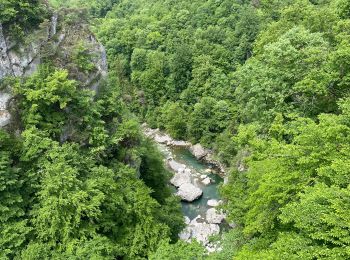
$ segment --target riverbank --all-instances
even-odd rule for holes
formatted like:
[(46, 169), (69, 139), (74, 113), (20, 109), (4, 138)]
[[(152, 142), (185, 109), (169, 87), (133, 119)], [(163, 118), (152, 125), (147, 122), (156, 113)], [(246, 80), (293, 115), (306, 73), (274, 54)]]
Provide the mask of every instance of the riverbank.
[(209, 149), (205, 148), (200, 144), (193, 144), (187, 141), (173, 139), (172, 137), (158, 129), (150, 129), (145, 122), (142, 126), (143, 131), (146, 136), (152, 139), (159, 144), (163, 144), (170, 147), (184, 147), (188, 149), (193, 155), (196, 159), (202, 161), (207, 164), (216, 169), (219, 175), (224, 178), (226, 175), (226, 171), (225, 167), (222, 163), (215, 159), (214, 153)]

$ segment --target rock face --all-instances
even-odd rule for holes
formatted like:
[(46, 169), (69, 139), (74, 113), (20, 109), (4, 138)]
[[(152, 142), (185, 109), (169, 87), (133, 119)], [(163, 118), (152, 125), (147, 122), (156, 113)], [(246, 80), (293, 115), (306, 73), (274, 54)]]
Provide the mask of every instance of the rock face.
[(26, 43), (27, 42), (21, 43), (15, 42), (9, 39), (4, 33), (2, 25), (0, 23), (0, 79), (8, 75), (13, 76), (21, 77), (22, 76), (29, 75), (35, 71), (40, 63), (41, 56), (40, 53), (42, 47), (47, 44), (50, 39), (56, 34), (57, 28), (57, 19), (58, 15), (56, 13), (51, 19), (50, 23), (43, 24), (43, 26), (35, 31), (33, 31), (29, 37), (30, 40)]
[(226, 215), (221, 212), (218, 212), (215, 208), (211, 208), (207, 210), (206, 215), (206, 219), (208, 223), (215, 224), (219, 224), (224, 220), (225, 216)]
[(8, 52), (7, 54), (8, 49), (5, 37), (3, 33), (3, 29), (1, 23), (0, 25), (0, 79), (7, 75), (12, 75), (12, 70), (11, 63), (8, 56)]
[(201, 189), (197, 187), (190, 183), (185, 183), (179, 187), (178, 191), (176, 194), (184, 201), (191, 202), (199, 198), (203, 193)]
[[(102, 80), (106, 77), (108, 69), (105, 49), (96, 39), (90, 31), (86, 20), (79, 18), (84, 15), (82, 13), (76, 14), (78, 20), (68, 26), (63, 21), (69, 10), (64, 10), (61, 14), (56, 13), (52, 16), (50, 21), (44, 22), (35, 30), (33, 30), (25, 36), (25, 40), (18, 42), (7, 35), (0, 23), (0, 80), (7, 76), (14, 76), (19, 77), (28, 76), (35, 72), (44, 57), (53, 61), (54, 65), (59, 68), (68, 69), (72, 77), (81, 83), (82, 87), (98, 92), (98, 88)], [(87, 73), (76, 66), (72, 66), (72, 56), (74, 52), (74, 48), (81, 42), (85, 43), (91, 56), (92, 62), (95, 66), (94, 70)], [(11, 121), (11, 115), (7, 106), (0, 108), (0, 127), (6, 127)], [(9, 99), (8, 94), (12, 90), (6, 90), (6, 93), (0, 92), (1, 103), (9, 104), (3, 101)], [(64, 141), (72, 134), (66, 131), (61, 137), (61, 141)], [(64, 128), (71, 129), (74, 133), (74, 127), (66, 126)]]
[(3, 127), (9, 124), (11, 119), (11, 116), (8, 110), (7, 111), (8, 104), (11, 98), (11, 95), (7, 93), (0, 91), (0, 127)]
[(193, 145), (190, 149), (191, 153), (199, 160), (204, 158), (208, 153), (208, 151), (207, 150), (203, 148), (201, 144), (197, 144)]

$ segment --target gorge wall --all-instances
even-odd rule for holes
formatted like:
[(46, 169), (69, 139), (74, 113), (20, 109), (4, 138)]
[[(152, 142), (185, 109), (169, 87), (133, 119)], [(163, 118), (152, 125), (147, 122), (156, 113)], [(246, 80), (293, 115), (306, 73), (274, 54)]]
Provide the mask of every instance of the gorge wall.
[[(104, 47), (97, 40), (90, 30), (83, 11), (76, 11), (79, 13), (74, 13), (74, 20), (70, 14), (73, 10), (66, 9), (52, 14), (50, 19), (43, 22), (39, 27), (26, 33), (25, 39), (18, 40), (7, 33), (0, 23), (0, 84), (0, 115), (0, 127), (10, 127), (11, 123), (15, 123), (16, 102), (12, 92), (12, 87), (4, 80), (9, 77), (24, 77), (29, 76), (34, 73), (43, 62), (49, 62), (58, 68), (67, 69), (71, 77), (81, 83), (80, 85), (97, 93), (101, 81), (106, 77), (108, 68), (106, 54)], [(84, 66), (78, 66), (72, 62), (78, 51), (83, 52), (90, 57), (93, 68), (87, 70)]]

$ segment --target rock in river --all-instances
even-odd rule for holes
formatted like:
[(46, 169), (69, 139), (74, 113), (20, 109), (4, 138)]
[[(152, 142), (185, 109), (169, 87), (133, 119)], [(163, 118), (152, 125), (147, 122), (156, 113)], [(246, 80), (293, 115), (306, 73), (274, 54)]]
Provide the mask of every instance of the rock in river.
[(219, 206), (220, 202), (219, 201), (214, 199), (211, 199), (207, 201), (207, 205), (211, 207), (215, 207)]
[(203, 148), (201, 144), (195, 144), (197, 145), (193, 145), (190, 149), (191, 152), (198, 160), (204, 158), (208, 153), (208, 151), (207, 150)]
[(196, 218), (192, 220), (189, 224), (179, 235), (180, 239), (184, 240), (185, 241), (189, 241), (192, 239), (196, 239), (199, 243), (200, 241), (203, 245), (207, 245), (209, 242), (209, 237), (215, 235), (219, 234), (220, 230), (220, 229), (219, 225), (215, 224), (210, 224), (206, 223), (204, 219), (201, 218), (201, 216), (197, 216)]
[(181, 167), (174, 175), (172, 179), (171, 178), (170, 183), (176, 187), (180, 187), (182, 185), (186, 183), (191, 183), (191, 175), (189, 171), (183, 170)]
[(178, 190), (177, 195), (181, 197), (182, 200), (190, 202), (194, 201), (194, 200), (199, 198), (202, 194), (203, 193), (201, 189), (197, 187), (190, 183), (186, 183), (182, 185), (181, 185)]
[(190, 232), (191, 234), (191, 238), (193, 238), (205, 245), (209, 243), (209, 238), (210, 236), (219, 234), (220, 230), (220, 229), (219, 225), (206, 223), (200, 216), (197, 216), (196, 218), (192, 220), (187, 228)]
[(186, 168), (186, 165), (179, 163), (172, 159), (171, 158), (168, 162), (168, 164), (171, 169), (172, 170), (176, 172), (177, 172), (182, 169), (183, 170), (187, 169)]
[(206, 219), (208, 223), (215, 224), (219, 224), (224, 220), (225, 216), (226, 215), (221, 212), (218, 212), (215, 208), (211, 208), (207, 210), (206, 215)]
[(205, 185), (209, 185), (211, 183), (211, 179), (208, 177), (204, 179), (203, 178), (202, 183)]

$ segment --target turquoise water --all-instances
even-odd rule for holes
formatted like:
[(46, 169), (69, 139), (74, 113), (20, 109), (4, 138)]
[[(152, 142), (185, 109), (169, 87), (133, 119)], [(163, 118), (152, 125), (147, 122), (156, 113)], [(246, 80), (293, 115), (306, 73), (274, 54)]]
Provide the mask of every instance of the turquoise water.
[[(203, 194), (201, 198), (192, 202), (182, 202), (182, 206), (183, 214), (191, 219), (195, 218), (196, 216), (200, 215), (204, 217), (206, 212), (209, 207), (207, 205), (207, 201), (211, 199), (220, 200), (220, 195), (218, 189), (221, 184), (223, 180), (219, 175), (211, 173), (206, 173), (205, 170), (211, 167), (204, 162), (199, 161), (192, 155), (188, 149), (184, 148), (170, 148), (171, 151), (175, 160), (179, 162), (184, 164), (194, 172), (197, 172), (201, 175), (207, 175), (212, 179), (212, 183), (206, 186), (199, 181), (199, 187), (203, 190)], [(215, 173), (214, 169), (211, 171)]]

